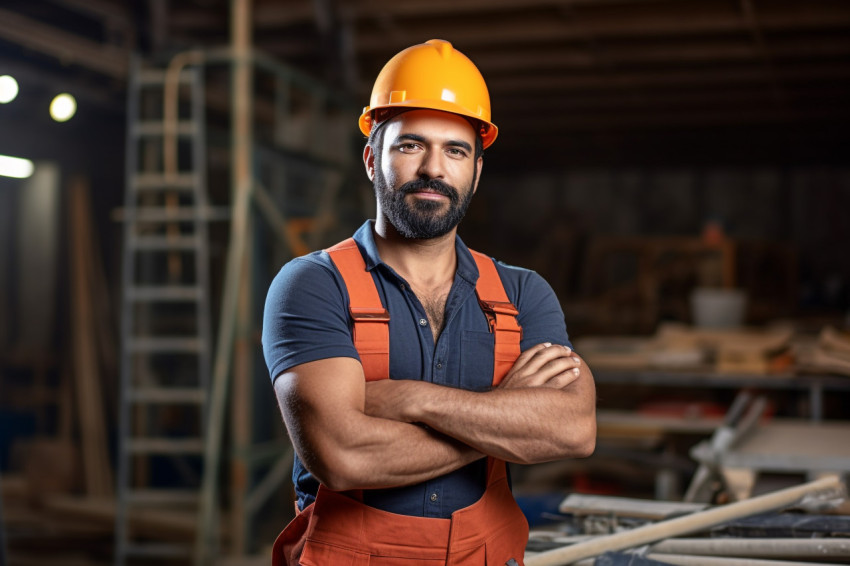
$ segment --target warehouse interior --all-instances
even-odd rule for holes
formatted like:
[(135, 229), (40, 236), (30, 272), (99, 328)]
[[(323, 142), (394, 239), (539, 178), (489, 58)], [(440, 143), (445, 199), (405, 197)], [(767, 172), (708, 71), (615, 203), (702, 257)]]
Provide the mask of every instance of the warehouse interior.
[[(291, 451), (259, 345), (263, 302), (271, 278), (287, 260), (342, 240), (374, 213), (374, 193), (361, 162), (364, 139), (356, 125), (381, 66), (400, 49), (435, 38), (448, 40), (477, 64), (489, 87), (498, 141), (485, 152), (481, 184), (458, 233), (470, 247), (544, 275), (561, 301), (571, 341), (595, 373), (598, 398), (598, 449), (589, 459), (512, 467), (513, 488), (533, 529), (569, 516), (613, 531), (611, 508), (596, 516), (581, 495), (685, 504), (737, 501), (850, 468), (850, 274), (850, 5), (839, 0), (406, 0), (4, 0), (0, 5), (0, 168), (13, 156), (23, 168), (0, 176), (0, 564), (265, 564), (274, 537), (292, 517)], [(850, 506), (828, 510), (833, 536), (850, 537)], [(75, 111), (61, 122), (50, 116), (51, 101), (62, 92), (75, 98)], [(821, 563), (849, 563), (846, 547)], [(757, 457), (743, 449), (747, 440), (762, 447)], [(618, 529), (634, 518), (620, 508)]]

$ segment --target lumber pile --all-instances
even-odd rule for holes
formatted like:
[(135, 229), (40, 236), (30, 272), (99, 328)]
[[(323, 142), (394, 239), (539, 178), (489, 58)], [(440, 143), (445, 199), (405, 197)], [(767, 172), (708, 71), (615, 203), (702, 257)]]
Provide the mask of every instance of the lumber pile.
[(591, 367), (602, 369), (642, 369), (708, 371), (727, 374), (788, 374), (793, 360), (790, 351), (794, 331), (789, 325), (779, 325), (763, 328), (717, 329), (699, 328), (677, 323), (664, 323), (652, 337), (590, 337), (575, 341), (575, 350), (581, 353)]
[(796, 345), (795, 351), (798, 361), (798, 366), (803, 370), (818, 373), (835, 373), (850, 376), (850, 333), (840, 331), (830, 326), (822, 329), (815, 343), (800, 343)]
[[(834, 475), (819, 480), (779, 490), (738, 502), (711, 507), (680, 503), (643, 501), (618, 498), (571, 496), (564, 500), (560, 509), (566, 516), (583, 521), (592, 516), (609, 521), (609, 533), (595, 535), (576, 532), (574, 523), (555, 531), (532, 531), (525, 559), (525, 566), (563, 566), (577, 563), (583, 566), (672, 564), (788, 566), (806, 564), (850, 564), (850, 516), (824, 514), (846, 500), (846, 486)], [(787, 513), (789, 509), (802, 510), (806, 513)]]

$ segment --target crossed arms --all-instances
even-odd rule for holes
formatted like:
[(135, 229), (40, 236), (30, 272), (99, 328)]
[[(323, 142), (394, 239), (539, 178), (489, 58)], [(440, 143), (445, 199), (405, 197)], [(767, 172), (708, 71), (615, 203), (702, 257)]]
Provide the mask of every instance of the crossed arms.
[(360, 363), (354, 358), (331, 358), (299, 365), (278, 375), (273, 383), (281, 410), (295, 448), (304, 465), (324, 485), (335, 490), (384, 488), (415, 484), (441, 476), (487, 455), (523, 464), (590, 455), (596, 445), (595, 394), (592, 374), (585, 364), (565, 346), (544, 344), (525, 350), (497, 388), (484, 392), (473, 392), (414, 380), (388, 380), (366, 383)]

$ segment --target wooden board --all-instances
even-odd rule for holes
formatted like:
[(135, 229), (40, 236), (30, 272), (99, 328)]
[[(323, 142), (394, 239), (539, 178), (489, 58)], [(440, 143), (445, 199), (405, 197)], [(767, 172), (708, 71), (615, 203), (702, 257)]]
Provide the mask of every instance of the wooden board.
[(582, 516), (587, 515), (598, 515), (640, 518), (654, 520), (660, 520), (695, 512), (707, 508), (708, 504), (648, 500), (608, 496), (571, 494), (559, 505), (559, 512)]

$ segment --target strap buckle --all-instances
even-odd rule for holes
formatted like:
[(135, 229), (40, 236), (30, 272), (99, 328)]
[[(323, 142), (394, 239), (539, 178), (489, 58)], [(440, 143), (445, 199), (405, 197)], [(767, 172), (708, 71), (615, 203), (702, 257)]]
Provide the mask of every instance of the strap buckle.
[(516, 307), (510, 302), (498, 301), (482, 300), (478, 299), (483, 311), (494, 314), (502, 314), (516, 317), (519, 313)]
[(390, 317), (389, 313), (386, 309), (380, 308), (381, 309), (364, 307), (350, 307), (350, 315), (355, 322), (390, 322)]
[[(479, 303), (488, 321), (491, 334), (497, 330), (519, 331), (521, 334), (521, 329), (516, 322), (516, 318), (519, 313), (517, 309), (512, 303), (505, 301), (495, 301), (479, 299)], [(498, 319), (504, 316), (510, 316), (513, 323), (507, 325), (498, 323)]]

